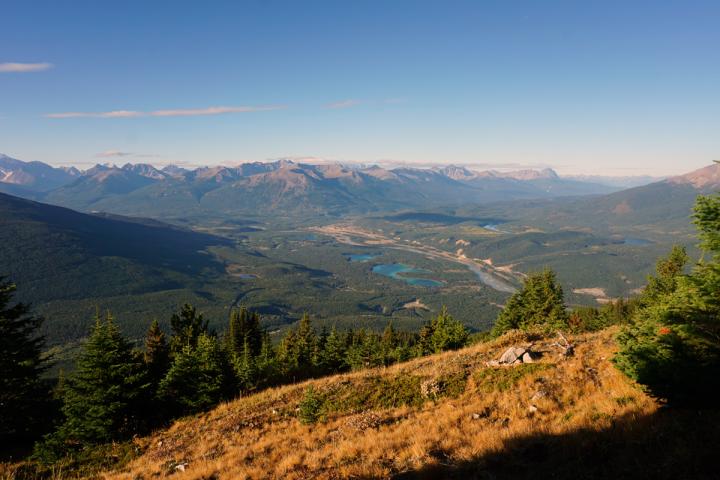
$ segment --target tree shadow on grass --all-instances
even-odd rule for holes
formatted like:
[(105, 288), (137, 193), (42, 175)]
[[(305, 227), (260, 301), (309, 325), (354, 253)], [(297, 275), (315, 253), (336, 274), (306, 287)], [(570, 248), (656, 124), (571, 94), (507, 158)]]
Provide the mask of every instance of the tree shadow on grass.
[(662, 409), (655, 414), (639, 417), (632, 415), (620, 418), (609, 428), (604, 430), (582, 429), (563, 435), (538, 434), (506, 440), (503, 451), (485, 454), (468, 461), (453, 461), (452, 452), (437, 451), (432, 453), (438, 462), (414, 471), (404, 472), (391, 477), (398, 480), (436, 479), (616, 479), (720, 479), (720, 410), (686, 410)]

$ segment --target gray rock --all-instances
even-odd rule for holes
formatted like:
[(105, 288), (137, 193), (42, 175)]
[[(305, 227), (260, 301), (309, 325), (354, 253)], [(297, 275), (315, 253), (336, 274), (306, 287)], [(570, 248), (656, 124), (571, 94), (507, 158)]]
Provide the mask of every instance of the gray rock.
[(535, 357), (533, 353), (528, 350), (522, 355), (521, 359), (523, 363), (534, 363)]
[(522, 356), (528, 351), (524, 348), (520, 347), (511, 347), (506, 350), (500, 358), (498, 363), (505, 364), (522, 363)]

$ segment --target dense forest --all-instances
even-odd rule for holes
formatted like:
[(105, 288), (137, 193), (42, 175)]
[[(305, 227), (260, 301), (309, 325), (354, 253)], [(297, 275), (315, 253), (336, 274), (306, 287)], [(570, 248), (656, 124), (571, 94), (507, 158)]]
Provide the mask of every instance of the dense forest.
[[(522, 289), (510, 297), (491, 332), (474, 336), (444, 308), (418, 332), (397, 331), (390, 323), (382, 333), (360, 330), (315, 329), (308, 314), (275, 345), (257, 313), (241, 307), (232, 311), (221, 335), (209, 329), (209, 320), (188, 303), (170, 317), (170, 332), (164, 332), (156, 321), (150, 326), (141, 349), (122, 335), (110, 312), (98, 313), (73, 373), (52, 385), (41, 378), (53, 359), (43, 355), (43, 339), (37, 333), (43, 320), (32, 314), (29, 307), (11, 300), (17, 287), (5, 278), (0, 281), (0, 358), (3, 375), (0, 381), (0, 439), (5, 455), (15, 459), (29, 455), (39, 472), (56, 465), (73, 465), (102, 455), (103, 445), (123, 441), (165, 425), (179, 417), (204, 411), (224, 400), (274, 386), (347, 371), (392, 364), (460, 347), (517, 329), (542, 334), (558, 331), (574, 332), (593, 331), (620, 323), (619, 350), (614, 360), (618, 369), (670, 406), (704, 407), (714, 403), (720, 364), (720, 196), (698, 197), (694, 216), (704, 255), (691, 269), (686, 251), (678, 246), (657, 263), (656, 271), (641, 294), (629, 300), (618, 300), (599, 308), (568, 309), (555, 274), (548, 269), (528, 276)], [(313, 412), (314, 394), (311, 389), (297, 417), (302, 421), (318, 421)]]

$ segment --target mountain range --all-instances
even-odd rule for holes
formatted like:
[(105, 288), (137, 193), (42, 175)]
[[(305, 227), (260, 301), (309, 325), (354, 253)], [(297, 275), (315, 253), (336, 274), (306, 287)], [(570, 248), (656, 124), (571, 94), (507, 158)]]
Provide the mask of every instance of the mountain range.
[(24, 162), (3, 155), (0, 159), (0, 191), (32, 199), (85, 211), (104, 211), (121, 214), (171, 217), (196, 213), (233, 214), (260, 214), (274, 212), (340, 215), (346, 213), (360, 213), (385, 210), (459, 204), (609, 193), (618, 188), (595, 183), (562, 178), (552, 170), (504, 172), (492, 171), (478, 172), (457, 166), (438, 167), (430, 169), (406, 168), (385, 169), (377, 166), (357, 167), (336, 164), (314, 165), (283, 160), (266, 163), (247, 163), (235, 167), (215, 166), (189, 170), (174, 165), (158, 168), (148, 164), (98, 165), (84, 171), (73, 168), (55, 168), (40, 162)]

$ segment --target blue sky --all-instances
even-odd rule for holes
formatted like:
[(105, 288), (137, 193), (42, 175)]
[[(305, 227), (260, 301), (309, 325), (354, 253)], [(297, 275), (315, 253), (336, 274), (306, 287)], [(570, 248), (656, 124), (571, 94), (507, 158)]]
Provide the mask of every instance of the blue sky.
[(2, 0), (0, 10), (0, 152), (22, 159), (81, 165), (105, 161), (195, 164), (227, 164), (284, 157), (313, 157), (347, 162), (446, 163), (538, 166), (550, 165), (565, 173), (673, 174), (704, 166), (720, 155), (720, 1), (533, 1), (509, 0), (485, 1), (272, 1), (60, 1)]

